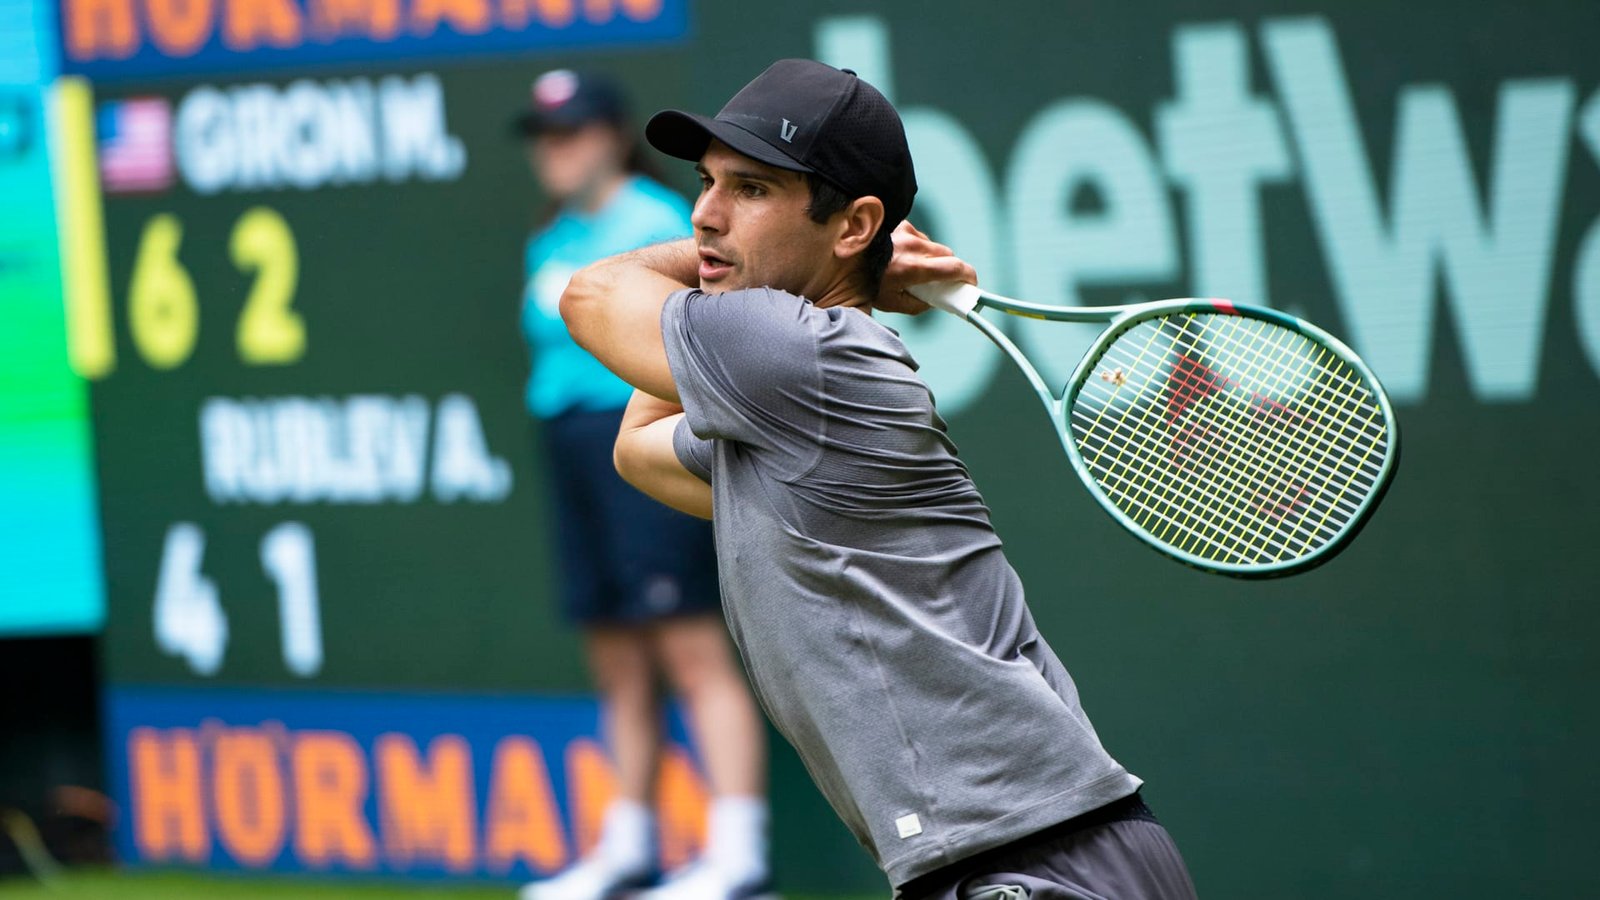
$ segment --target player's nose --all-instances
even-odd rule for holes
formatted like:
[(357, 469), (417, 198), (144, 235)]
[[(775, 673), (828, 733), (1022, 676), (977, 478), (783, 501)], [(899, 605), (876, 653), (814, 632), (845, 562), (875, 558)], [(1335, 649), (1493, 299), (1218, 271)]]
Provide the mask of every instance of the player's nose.
[(726, 230), (726, 222), (723, 205), (719, 192), (713, 189), (705, 191), (696, 199), (691, 215), (691, 224), (698, 231), (720, 233)]

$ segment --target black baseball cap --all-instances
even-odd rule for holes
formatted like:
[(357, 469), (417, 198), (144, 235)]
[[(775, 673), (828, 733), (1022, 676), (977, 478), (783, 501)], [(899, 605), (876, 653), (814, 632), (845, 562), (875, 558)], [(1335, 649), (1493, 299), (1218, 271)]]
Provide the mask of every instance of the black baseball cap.
[(574, 129), (592, 122), (604, 122), (620, 128), (625, 126), (627, 119), (627, 104), (623, 90), (615, 81), (601, 74), (562, 69), (542, 73), (531, 85), (529, 103), (513, 120), (513, 131), (524, 136), (533, 136), (546, 131)]
[(901, 119), (891, 103), (878, 90), (847, 69), (837, 69), (810, 59), (779, 59), (737, 93), (714, 118), (677, 110), (660, 111), (649, 120), (644, 133), (649, 143), (665, 155), (698, 162), (714, 137), (741, 154), (778, 168), (817, 174), (852, 197), (876, 196), (885, 204), (885, 228), (893, 228), (908, 215), (917, 189), (913, 165)]

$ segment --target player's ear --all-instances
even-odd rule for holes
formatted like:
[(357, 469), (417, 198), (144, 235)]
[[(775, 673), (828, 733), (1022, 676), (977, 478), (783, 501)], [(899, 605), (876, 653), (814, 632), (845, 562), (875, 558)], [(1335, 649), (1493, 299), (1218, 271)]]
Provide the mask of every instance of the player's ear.
[(885, 220), (884, 205), (878, 197), (864, 196), (852, 200), (841, 213), (834, 251), (839, 258), (851, 258), (865, 251)]

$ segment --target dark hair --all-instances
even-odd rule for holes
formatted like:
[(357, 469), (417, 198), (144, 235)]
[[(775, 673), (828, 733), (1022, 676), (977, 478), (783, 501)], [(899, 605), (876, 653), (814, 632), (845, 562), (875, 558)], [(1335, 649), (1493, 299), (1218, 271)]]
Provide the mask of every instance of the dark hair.
[[(817, 223), (825, 223), (833, 216), (842, 211), (855, 199), (816, 173), (804, 173), (810, 192), (810, 202), (807, 209), (810, 218)], [(893, 252), (892, 228), (881, 226), (862, 255), (862, 267), (861, 272), (868, 295), (876, 295)]]

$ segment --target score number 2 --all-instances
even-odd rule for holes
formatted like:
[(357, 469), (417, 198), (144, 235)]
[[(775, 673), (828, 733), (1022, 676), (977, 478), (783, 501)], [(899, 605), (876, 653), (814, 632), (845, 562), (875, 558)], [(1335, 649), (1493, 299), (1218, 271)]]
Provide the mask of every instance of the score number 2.
[[(183, 657), (197, 674), (211, 677), (221, 668), (230, 631), (215, 583), (201, 572), (206, 537), (201, 529), (192, 523), (179, 522), (167, 531), (154, 599), (153, 620), (156, 644), (164, 653)], [(290, 522), (278, 525), (263, 537), (260, 547), (261, 565), (278, 589), (280, 629), (283, 659), (290, 672), (301, 677), (315, 676), (322, 668), (323, 654), (313, 535), (302, 523)]]
[[(236, 328), (236, 349), (242, 361), (256, 365), (281, 365), (295, 363), (304, 356), (306, 339), (304, 320), (291, 306), (299, 275), (299, 261), (293, 233), (281, 215), (268, 207), (252, 207), (237, 220), (230, 235), (229, 254), (236, 268), (255, 276)], [(129, 323), (134, 344), (147, 362), (158, 369), (172, 369), (186, 362), (194, 350), (199, 328), (199, 304), (193, 280), (178, 258), (183, 228), (175, 214), (161, 213), (149, 220), (142, 233), (132, 274), (129, 296)]]

